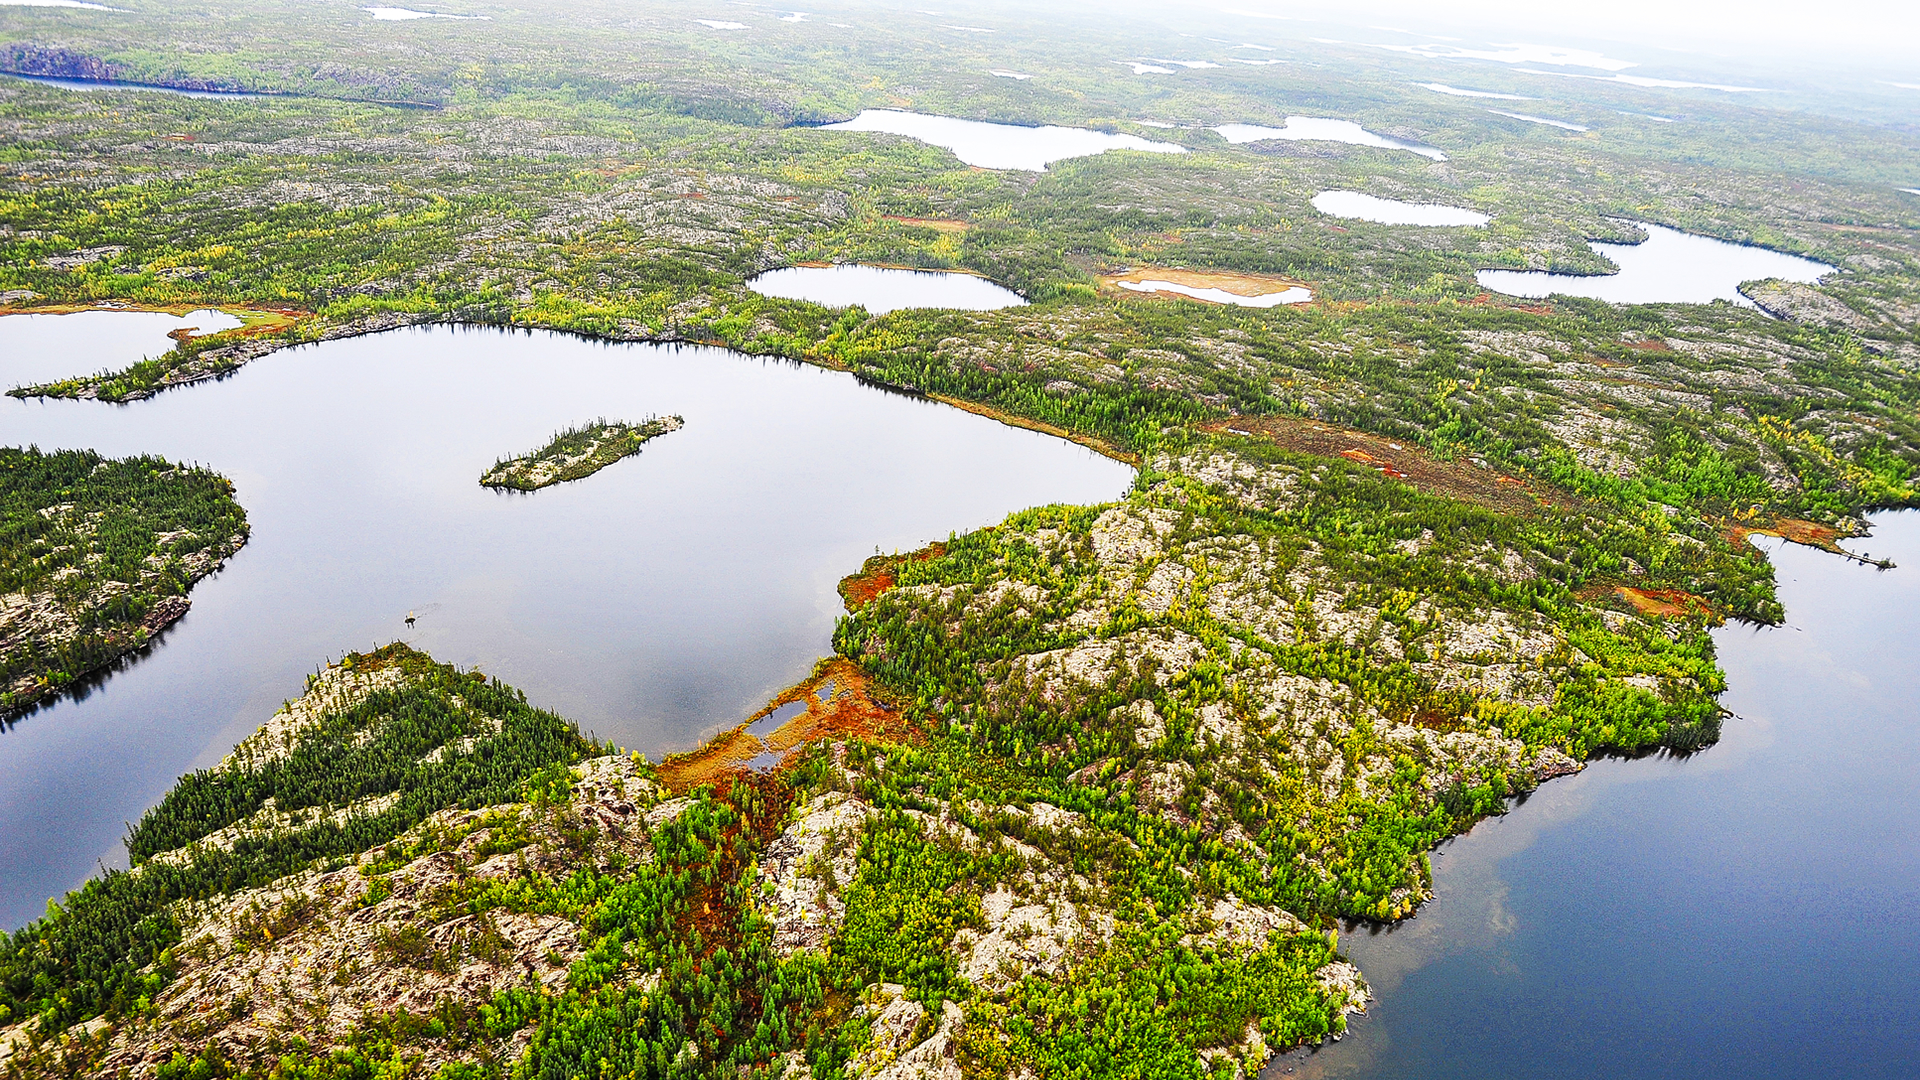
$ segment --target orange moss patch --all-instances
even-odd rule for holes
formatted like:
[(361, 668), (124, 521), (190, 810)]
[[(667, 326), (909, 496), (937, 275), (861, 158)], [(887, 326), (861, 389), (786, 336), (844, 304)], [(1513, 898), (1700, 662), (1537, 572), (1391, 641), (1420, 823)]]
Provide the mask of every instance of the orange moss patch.
[(1195, 271), (1149, 266), (1144, 266), (1102, 276), (1101, 285), (1110, 290), (1132, 292), (1118, 289), (1121, 282), (1137, 284), (1147, 281), (1164, 281), (1197, 289), (1218, 289), (1236, 296), (1255, 297), (1284, 292), (1293, 288), (1312, 288), (1307, 283), (1279, 276), (1221, 271)]
[(1385, 437), (1319, 422), (1288, 417), (1241, 417), (1199, 425), (1211, 433), (1266, 438), (1293, 452), (1352, 461), (1427, 492), (1511, 513), (1532, 513), (1544, 505), (1571, 506), (1572, 498), (1531, 481), (1477, 466), (1467, 456), (1446, 461), (1417, 446), (1396, 443)]
[(913, 227), (927, 228), (944, 233), (962, 233), (970, 229), (970, 223), (956, 219), (934, 219), (888, 215), (881, 215), (887, 220)]
[(1774, 536), (1795, 543), (1816, 548), (1862, 564), (1890, 568), (1893, 564), (1883, 559), (1873, 559), (1842, 548), (1837, 542), (1844, 534), (1834, 527), (1800, 519), (1781, 518), (1766, 522), (1750, 522), (1722, 521), (1722, 536), (1738, 549), (1750, 552), (1759, 557), (1747, 544), (1748, 537), (1755, 534)]
[(1612, 590), (1612, 594), (1624, 600), (1640, 614), (1665, 618), (1688, 617), (1696, 615), (1712, 616), (1712, 609), (1704, 600), (1687, 592), (1671, 589), (1643, 589), (1626, 586), (1619, 586)]
[(845, 578), (840, 584), (840, 590), (844, 603), (850, 611), (859, 609), (896, 585), (895, 575), (889, 570), (881, 570), (870, 574), (863, 573)]
[(1750, 527), (1747, 531), (1773, 535), (1797, 544), (1836, 550), (1840, 532), (1833, 527), (1799, 519), (1781, 518), (1764, 527)]
[[(919, 741), (920, 735), (906, 720), (899, 705), (889, 699), (857, 664), (841, 656), (820, 662), (808, 679), (779, 695), (744, 724), (721, 735), (695, 751), (667, 756), (658, 767), (659, 776), (668, 789), (678, 795), (704, 784), (719, 784), (732, 778), (777, 773), (791, 763), (803, 747), (824, 740), (860, 739), (887, 742)], [(780, 708), (799, 701), (806, 709), (763, 736), (757, 736), (748, 729)]]
[(904, 556), (875, 556), (866, 560), (860, 572), (842, 579), (839, 585), (839, 591), (849, 611), (856, 611), (895, 585), (897, 568), (906, 561), (926, 561), (943, 556), (947, 552), (945, 543), (934, 543), (923, 549)]

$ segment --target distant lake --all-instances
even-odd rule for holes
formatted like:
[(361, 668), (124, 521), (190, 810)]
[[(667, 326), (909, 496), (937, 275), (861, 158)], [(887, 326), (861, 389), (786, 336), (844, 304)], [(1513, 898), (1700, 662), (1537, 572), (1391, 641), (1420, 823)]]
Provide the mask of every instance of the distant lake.
[(1616, 264), (1620, 272), (1607, 275), (1581, 275), (1490, 269), (1477, 272), (1478, 283), (1491, 290), (1525, 298), (1543, 298), (1555, 294), (1599, 299), (1615, 303), (1707, 303), (1720, 298), (1747, 307), (1755, 306), (1737, 291), (1742, 282), (1773, 278), (1812, 284), (1836, 268), (1810, 259), (1751, 246), (1735, 244), (1636, 221), (1650, 236), (1641, 244), (1591, 243), (1592, 248)]
[(1911, 1078), (1920, 1055), (1920, 805), (1913, 788), (1920, 769), (1920, 511), (1875, 515), (1873, 535), (1846, 545), (1900, 564), (1885, 573), (1815, 550), (1759, 537), (1775, 565), (1787, 624), (1772, 629), (1728, 624), (1713, 634), (1730, 686), (1721, 703), (1730, 710), (1720, 743), (1694, 755), (1595, 760), (1582, 774), (1549, 781), (1505, 816), (1486, 820), (1433, 855), (1436, 898), (1392, 930), (1348, 927), (1339, 944), (1363, 970), (1378, 998), (1338, 1044), (1278, 1057), (1262, 1074), (1265, 1080), (1392, 1080), (1493, 1077), (1550, 1080), (1664, 1080), (1678, 1076), (1799, 1080), (1808, 1077)]
[(124, 90), (164, 93), (200, 99), (243, 99), (267, 96), (249, 92), (192, 89), (114, 80), (93, 80), (7, 73), (0, 73), (6, 77), (70, 90), (89, 91)]
[(1487, 108), (1487, 112), (1504, 117), (1536, 124), (1554, 127), (1575, 132), (1586, 132), (1590, 130), (1587, 126), (1556, 119), (1529, 114)]
[[(0, 926), (17, 927), (94, 871), (98, 860), (123, 864), (122, 833), (186, 771), (214, 763), (302, 688), (303, 676), (346, 651), (403, 639), (447, 662), (479, 666), (604, 738), (657, 757), (740, 722), (830, 653), (840, 579), (877, 550), (910, 550), (1036, 504), (1105, 502), (1125, 494), (1134, 470), (1074, 444), (929, 401), (864, 386), (851, 375), (713, 348), (601, 343), (552, 333), (441, 327), (401, 330), (280, 351), (224, 378), (128, 404), (0, 399), (0, 442), (198, 461), (231, 477), (254, 530), (248, 546), (191, 593), (193, 608), (154, 648), (75, 699), (61, 699), (0, 733)], [(477, 478), (496, 458), (541, 446), (556, 430), (601, 416), (627, 419), (682, 414), (686, 426), (588, 479), (524, 495), (482, 489)], [(64, 322), (66, 369), (98, 367), (130, 343), (104, 336), (110, 314)], [(0, 383), (27, 382), (25, 339), (45, 326), (0, 316)]]
[(768, 271), (747, 282), (750, 288), (764, 295), (809, 301), (831, 307), (845, 307), (858, 304), (875, 315), (905, 308), (987, 310), (1023, 305), (1027, 301), (1016, 293), (985, 278), (965, 273), (911, 270), (847, 264), (828, 267), (791, 267)]
[(1352, 121), (1289, 115), (1282, 128), (1237, 123), (1219, 126), (1213, 129), (1230, 143), (1243, 144), (1273, 139), (1300, 141), (1327, 141), (1380, 148), (1404, 150), (1437, 161), (1447, 161), (1446, 154), (1437, 148), (1381, 135), (1367, 130)]
[(1050, 162), (1122, 149), (1175, 154), (1187, 153), (1186, 148), (1175, 144), (1150, 141), (1130, 134), (1112, 134), (1085, 129), (1053, 126), (1031, 127), (928, 115), (895, 110), (868, 109), (850, 121), (826, 125), (824, 129), (889, 133), (904, 136), (951, 150), (963, 163), (983, 168), (1043, 171)]
[[(220, 310), (201, 309), (180, 317), (168, 313), (94, 310), (63, 314), (13, 314), (0, 317), (0, 343), (8, 354), (0, 362), (0, 391), (108, 370), (117, 370), (173, 350), (176, 343), (166, 335), (173, 331), (191, 327), (204, 334), (243, 326), (241, 319)], [(75, 342), (84, 342), (84, 348), (76, 352)], [(5, 429), (0, 427), (0, 441), (6, 438)]]
[(1350, 191), (1326, 191), (1316, 195), (1311, 202), (1315, 209), (1331, 216), (1396, 225), (1439, 226), (1477, 226), (1486, 224), (1490, 219), (1488, 215), (1468, 209), (1432, 204), (1402, 202)]

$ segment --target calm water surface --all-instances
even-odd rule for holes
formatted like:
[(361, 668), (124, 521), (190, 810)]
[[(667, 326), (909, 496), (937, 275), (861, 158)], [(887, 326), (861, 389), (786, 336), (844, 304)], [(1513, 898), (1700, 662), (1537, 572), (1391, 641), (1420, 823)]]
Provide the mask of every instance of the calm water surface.
[(1395, 225), (1440, 226), (1478, 226), (1486, 224), (1490, 219), (1487, 215), (1468, 209), (1435, 204), (1413, 203), (1381, 198), (1353, 191), (1325, 191), (1316, 195), (1310, 202), (1315, 209), (1330, 216)]
[(951, 150), (963, 163), (983, 168), (1040, 171), (1053, 161), (1102, 153), (1109, 150), (1128, 149), (1159, 153), (1184, 154), (1187, 148), (1175, 144), (1151, 141), (1129, 134), (1112, 134), (1084, 129), (1053, 126), (1031, 127), (936, 116), (896, 110), (868, 109), (849, 121), (826, 125), (826, 129), (877, 132), (901, 135)]
[(1504, 117), (1540, 125), (1549, 126), (1575, 132), (1586, 132), (1590, 130), (1587, 126), (1556, 119), (1529, 114), (1488, 108), (1487, 112)]
[[(0, 400), (0, 443), (93, 448), (113, 456), (149, 452), (210, 465), (232, 478), (253, 526), (252, 540), (221, 573), (194, 588), (192, 611), (151, 651), (88, 694), (27, 716), (0, 737), (0, 923), (17, 927), (104, 862), (123, 861), (122, 832), (184, 772), (213, 763), (301, 688), (303, 675), (346, 650), (403, 639), (447, 662), (480, 666), (604, 737), (650, 754), (686, 747), (748, 715), (827, 653), (840, 604), (834, 586), (876, 549), (909, 549), (1035, 504), (1103, 502), (1124, 493), (1132, 470), (1075, 445), (925, 401), (863, 387), (850, 376), (712, 349), (605, 345), (553, 334), (436, 328), (398, 331), (276, 353), (227, 378), (128, 405)], [(687, 426), (589, 479), (524, 495), (481, 489), (476, 478), (498, 457), (538, 447), (557, 429), (599, 416), (633, 418), (680, 413)], [(55, 358), (21, 345), (38, 324), (0, 317), (0, 383), (43, 375)], [(92, 321), (81, 322), (60, 356), (100, 366)]]
[(765, 295), (810, 301), (834, 308), (860, 304), (872, 315), (905, 308), (987, 310), (1023, 305), (1027, 302), (1018, 294), (983, 277), (965, 273), (920, 271), (848, 264), (829, 267), (789, 267), (766, 272), (748, 282), (750, 288)]
[(2, 73), (7, 78), (32, 82), (64, 89), (82, 91), (98, 91), (113, 90), (155, 92), (202, 99), (239, 99), (256, 98), (264, 95), (239, 91), (220, 91), (191, 89), (109, 80), (94, 80)]
[(1226, 124), (1213, 129), (1230, 143), (1241, 144), (1273, 139), (1308, 141), (1328, 141), (1380, 148), (1405, 150), (1436, 161), (1448, 160), (1444, 152), (1431, 146), (1384, 136), (1367, 130), (1356, 123), (1344, 120), (1298, 116), (1288, 116), (1282, 128), (1245, 124)]
[[(241, 319), (219, 310), (204, 309), (177, 316), (162, 312), (89, 311), (65, 314), (23, 314), (0, 317), (0, 388), (39, 384), (104, 370), (118, 370), (148, 358), (170, 352), (176, 343), (166, 335), (177, 329), (194, 328), (205, 334), (242, 326)], [(8, 438), (6, 427), (0, 427), (0, 442)]]
[(1920, 512), (1878, 515), (1873, 536), (1848, 545), (1901, 564), (1885, 573), (1806, 548), (1767, 541), (1789, 617), (1782, 628), (1725, 627), (1714, 634), (1731, 689), (1721, 700), (1732, 712), (1718, 745), (1690, 757), (1595, 761), (1583, 774), (1549, 782), (1506, 816), (1484, 822), (1434, 856), (1437, 899), (1391, 932), (1349, 929), (1340, 944), (1368, 975), (1379, 999), (1340, 1044), (1275, 1060), (1265, 1077), (1364, 1078), (1698, 1078), (1913, 1077), (1920, 1058), (1920, 774)]
[(1739, 245), (1646, 223), (1634, 223), (1649, 233), (1646, 242), (1631, 245), (1594, 242), (1591, 247), (1621, 268), (1611, 275), (1576, 275), (1529, 271), (1481, 270), (1476, 276), (1481, 285), (1498, 292), (1529, 298), (1544, 298), (1555, 293), (1622, 303), (1707, 303), (1720, 298), (1749, 308), (1755, 305), (1737, 291), (1742, 282), (1772, 278), (1811, 283), (1835, 270), (1827, 264), (1758, 247)]

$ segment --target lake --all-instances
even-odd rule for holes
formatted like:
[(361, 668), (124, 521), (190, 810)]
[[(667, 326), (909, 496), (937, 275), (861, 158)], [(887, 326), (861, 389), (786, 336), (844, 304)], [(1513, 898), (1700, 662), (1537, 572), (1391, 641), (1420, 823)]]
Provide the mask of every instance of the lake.
[(1505, 816), (1484, 822), (1434, 855), (1436, 899), (1391, 931), (1348, 928), (1340, 945), (1366, 972), (1378, 998), (1341, 1043), (1277, 1058), (1262, 1076), (1306, 1078), (1714, 1078), (1911, 1077), (1920, 1055), (1920, 803), (1913, 791), (1920, 768), (1920, 512), (1876, 515), (1874, 535), (1846, 545), (1900, 564), (1885, 573), (1810, 549), (1760, 537), (1776, 567), (1787, 623), (1777, 628), (1728, 625), (1713, 635), (1731, 687), (1721, 701), (1731, 712), (1718, 745), (1692, 755), (1594, 761), (1582, 774), (1549, 782)]
[(1593, 249), (1619, 266), (1619, 273), (1607, 275), (1576, 275), (1532, 271), (1482, 270), (1475, 275), (1482, 286), (1494, 291), (1527, 298), (1544, 298), (1555, 293), (1622, 303), (1707, 303), (1720, 298), (1749, 308), (1755, 306), (1737, 291), (1742, 282), (1772, 278), (1811, 283), (1834, 271), (1834, 267), (1813, 260), (1748, 245), (1739, 245), (1651, 224), (1633, 222), (1648, 233), (1648, 240), (1638, 244), (1590, 243)]
[(1472, 210), (1435, 204), (1413, 203), (1381, 198), (1353, 191), (1325, 191), (1316, 195), (1310, 202), (1315, 209), (1330, 216), (1395, 225), (1440, 226), (1479, 226), (1488, 223), (1489, 216)]
[(1371, 147), (1404, 150), (1437, 161), (1447, 161), (1446, 153), (1436, 148), (1418, 143), (1383, 136), (1365, 129), (1356, 123), (1344, 120), (1298, 116), (1288, 116), (1282, 128), (1237, 123), (1219, 126), (1212, 129), (1232, 144), (1243, 144), (1268, 140), (1328, 141)]
[(1565, 121), (1529, 114), (1493, 109), (1486, 109), (1488, 113), (1511, 119), (1519, 120), (1535, 124), (1549, 126), (1575, 132), (1586, 132), (1590, 129), (1586, 126)]
[(1150, 141), (1137, 136), (1055, 126), (1032, 127), (936, 116), (896, 110), (867, 109), (851, 120), (823, 126), (829, 130), (878, 132), (905, 136), (952, 151), (963, 163), (981, 168), (1043, 171), (1050, 162), (1124, 149), (1156, 153), (1184, 154), (1188, 149), (1176, 144)]
[[(226, 378), (130, 404), (0, 399), (0, 431), (8, 444), (92, 448), (114, 457), (149, 452), (218, 469), (234, 480), (253, 527), (251, 543), (192, 592), (193, 608), (149, 655), (132, 661), (81, 698), (62, 700), (0, 732), (0, 920), (18, 927), (105, 862), (123, 862), (122, 831), (189, 769), (210, 765), (266, 719), (324, 660), (399, 638), (460, 666), (478, 665), (604, 738), (658, 757), (740, 722), (830, 652), (839, 580), (877, 550), (908, 550), (1036, 504), (1105, 502), (1124, 494), (1134, 471), (1071, 443), (860, 383), (850, 375), (712, 348), (605, 344), (552, 333), (441, 327), (390, 332), (277, 352)], [(623, 420), (673, 413), (687, 425), (588, 479), (522, 495), (482, 489), (477, 477), (498, 458), (540, 447), (555, 430), (601, 416)], [(127, 363), (153, 344), (108, 340), (102, 320), (137, 316), (89, 313), (56, 345), (24, 316), (0, 317), (0, 383)]]
[(874, 315), (905, 308), (989, 310), (1026, 304), (1024, 297), (981, 276), (959, 272), (924, 271), (848, 264), (828, 267), (791, 267), (768, 271), (750, 280), (747, 286), (764, 295), (809, 301), (831, 307), (846, 307), (857, 303)]
[(4, 77), (70, 90), (87, 91), (124, 90), (165, 93), (200, 99), (245, 99), (266, 96), (261, 94), (239, 91), (222, 91), (191, 89), (113, 80), (95, 80), (3, 73)]
[(44, 383), (78, 375), (118, 369), (173, 350), (175, 342), (166, 335), (175, 330), (192, 328), (204, 334), (243, 326), (242, 320), (225, 312), (204, 308), (179, 317), (163, 312), (88, 311), (64, 314), (35, 313), (0, 316), (0, 342), (7, 354), (0, 361), (0, 390)]
[(435, 18), (470, 20), (489, 20), (488, 16), (478, 16), (430, 12), (398, 7), (374, 6), (360, 9), (369, 13), (377, 21), (406, 21)]

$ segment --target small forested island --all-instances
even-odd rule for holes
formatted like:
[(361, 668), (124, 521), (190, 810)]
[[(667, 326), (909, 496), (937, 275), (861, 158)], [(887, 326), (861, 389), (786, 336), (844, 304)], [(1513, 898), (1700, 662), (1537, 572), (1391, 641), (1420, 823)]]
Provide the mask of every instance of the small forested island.
[(226, 479), (208, 470), (182, 467), (150, 455), (111, 460), (91, 451), (40, 452), (37, 448), (0, 448), (0, 722), (143, 645), (189, 610), (188, 590), (244, 544), (248, 533), (246, 516)]
[(611, 422), (603, 418), (558, 432), (548, 444), (532, 453), (498, 461), (479, 478), (482, 486), (530, 491), (564, 482), (583, 479), (628, 456), (638, 454), (649, 440), (681, 428), (685, 422), (679, 415), (651, 418), (639, 424)]

